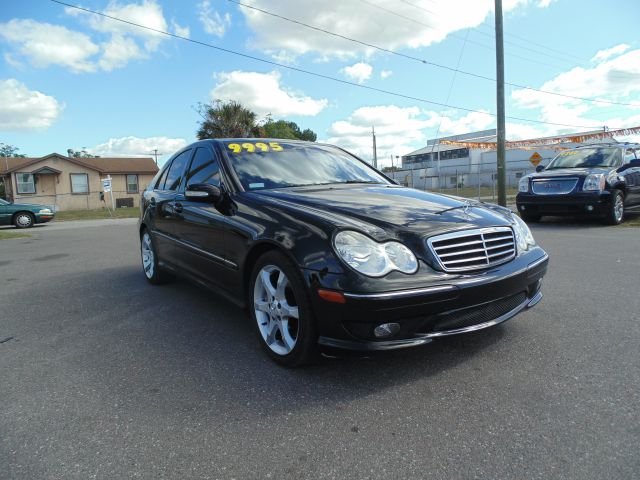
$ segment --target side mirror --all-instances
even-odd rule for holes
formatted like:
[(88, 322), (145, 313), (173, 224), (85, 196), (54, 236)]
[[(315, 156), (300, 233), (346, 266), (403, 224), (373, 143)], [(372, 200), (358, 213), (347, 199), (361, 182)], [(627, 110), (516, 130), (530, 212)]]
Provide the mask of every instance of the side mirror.
[(200, 183), (202, 184), (193, 184), (189, 186), (185, 192), (185, 196), (190, 200), (206, 202), (212, 202), (215, 206), (219, 204), (223, 197), (223, 190), (221, 187), (209, 184)]
[(546, 168), (542, 165), (537, 165), (535, 169), (536, 172), (540, 172), (544, 170)]

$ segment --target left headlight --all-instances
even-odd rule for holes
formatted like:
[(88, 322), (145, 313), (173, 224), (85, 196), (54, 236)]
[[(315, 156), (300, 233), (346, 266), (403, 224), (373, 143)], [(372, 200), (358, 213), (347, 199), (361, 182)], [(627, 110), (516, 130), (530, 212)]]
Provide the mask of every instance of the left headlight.
[(53, 212), (50, 209), (47, 208), (39, 210), (38, 214), (50, 214)]
[(536, 245), (535, 240), (527, 224), (516, 214), (512, 214), (513, 220), (513, 226), (515, 234), (518, 251), (518, 255), (528, 250)]
[(604, 174), (589, 174), (585, 179), (583, 185), (583, 191), (604, 191), (606, 184), (606, 180)]
[(334, 247), (338, 255), (352, 268), (362, 274), (373, 277), (381, 277), (395, 270), (408, 274), (416, 273), (418, 266), (417, 259), (411, 250), (399, 242), (391, 241), (379, 243), (358, 232), (349, 230), (337, 233), (334, 238)]

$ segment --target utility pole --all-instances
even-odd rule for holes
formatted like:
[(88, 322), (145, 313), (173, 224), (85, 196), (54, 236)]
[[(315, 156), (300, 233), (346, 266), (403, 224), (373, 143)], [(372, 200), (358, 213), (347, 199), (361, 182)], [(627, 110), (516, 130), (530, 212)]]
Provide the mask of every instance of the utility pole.
[(373, 125), (372, 127), (373, 149), (373, 159), (372, 163), (374, 168), (377, 168), (377, 149), (376, 142), (375, 129)]
[(497, 170), (498, 192), (498, 204), (502, 206), (506, 206), (506, 154), (505, 142), (506, 138), (505, 117), (504, 82), (504, 58), (503, 25), (502, 0), (495, 0), (495, 27), (496, 49), (496, 70), (497, 122)]

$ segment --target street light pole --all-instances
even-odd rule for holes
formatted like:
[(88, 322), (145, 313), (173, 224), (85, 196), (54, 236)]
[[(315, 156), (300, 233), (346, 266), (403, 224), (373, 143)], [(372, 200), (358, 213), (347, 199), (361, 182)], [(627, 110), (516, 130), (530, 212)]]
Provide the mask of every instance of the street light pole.
[(498, 204), (502, 206), (506, 206), (506, 154), (505, 142), (506, 138), (505, 115), (504, 84), (504, 58), (503, 25), (502, 0), (495, 0), (495, 27), (496, 49), (496, 70), (497, 122), (497, 170), (498, 192)]

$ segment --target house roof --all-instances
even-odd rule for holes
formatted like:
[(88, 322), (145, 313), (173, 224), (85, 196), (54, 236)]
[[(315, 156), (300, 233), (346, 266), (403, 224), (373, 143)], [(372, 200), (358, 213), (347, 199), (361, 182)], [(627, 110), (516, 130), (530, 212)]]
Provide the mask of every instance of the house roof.
[(132, 158), (114, 157), (78, 158), (65, 156), (55, 153), (41, 157), (0, 157), (0, 174), (26, 169), (32, 165), (49, 159), (58, 158), (102, 173), (119, 174), (133, 173), (138, 174), (157, 174), (158, 168), (153, 159), (149, 157), (136, 157)]

